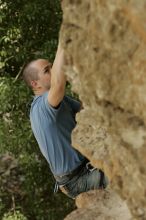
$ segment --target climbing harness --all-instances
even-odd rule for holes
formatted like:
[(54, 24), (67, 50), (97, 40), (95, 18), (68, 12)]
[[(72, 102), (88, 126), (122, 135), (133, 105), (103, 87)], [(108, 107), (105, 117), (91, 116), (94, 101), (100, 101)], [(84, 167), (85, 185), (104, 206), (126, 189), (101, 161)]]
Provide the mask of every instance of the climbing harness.
[(96, 168), (91, 165), (91, 162), (89, 162), (86, 164), (86, 168), (91, 172), (92, 172), (98, 168)]

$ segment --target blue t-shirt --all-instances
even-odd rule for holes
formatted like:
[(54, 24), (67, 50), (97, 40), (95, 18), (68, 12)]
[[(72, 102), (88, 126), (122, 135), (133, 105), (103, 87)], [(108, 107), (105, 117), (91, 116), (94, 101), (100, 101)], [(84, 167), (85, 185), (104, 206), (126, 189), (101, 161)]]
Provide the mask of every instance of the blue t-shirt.
[(42, 153), (48, 162), (50, 166), (50, 168), (54, 175), (62, 175), (67, 174), (74, 169), (80, 165), (84, 159), (84, 156), (74, 149), (71, 144), (71, 134), (76, 124), (75, 118), (75, 114), (79, 111), (80, 107), (80, 102), (76, 101), (68, 96), (64, 96), (64, 98), (57, 109), (53, 108), (48, 102), (48, 92), (47, 92), (40, 96), (35, 96), (35, 97), (31, 105), (30, 113), (30, 117), (31, 125), (33, 132)]

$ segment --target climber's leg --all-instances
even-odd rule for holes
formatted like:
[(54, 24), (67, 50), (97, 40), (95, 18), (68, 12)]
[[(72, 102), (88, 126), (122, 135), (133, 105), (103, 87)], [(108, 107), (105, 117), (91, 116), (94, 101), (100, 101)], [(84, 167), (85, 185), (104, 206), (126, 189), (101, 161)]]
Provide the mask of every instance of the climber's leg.
[[(103, 175), (101, 171), (91, 166), (92, 167), (85, 167), (80, 174), (74, 177), (69, 183), (62, 187), (62, 189), (69, 197), (74, 198), (78, 195), (83, 192), (88, 192), (86, 191), (97, 189), (106, 188), (108, 184), (108, 178), (104, 175)], [(101, 180), (102, 177), (102, 182)]]

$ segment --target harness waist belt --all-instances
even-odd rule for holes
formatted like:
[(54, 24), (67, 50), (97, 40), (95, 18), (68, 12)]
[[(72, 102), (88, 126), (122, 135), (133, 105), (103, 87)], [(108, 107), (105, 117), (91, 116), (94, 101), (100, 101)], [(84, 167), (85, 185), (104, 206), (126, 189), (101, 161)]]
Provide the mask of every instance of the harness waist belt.
[(86, 165), (89, 161), (88, 159), (85, 159), (81, 165), (80, 165), (75, 169), (69, 173), (62, 176), (63, 175), (58, 176), (54, 175), (55, 178), (58, 183), (62, 184), (70, 180), (80, 172)]

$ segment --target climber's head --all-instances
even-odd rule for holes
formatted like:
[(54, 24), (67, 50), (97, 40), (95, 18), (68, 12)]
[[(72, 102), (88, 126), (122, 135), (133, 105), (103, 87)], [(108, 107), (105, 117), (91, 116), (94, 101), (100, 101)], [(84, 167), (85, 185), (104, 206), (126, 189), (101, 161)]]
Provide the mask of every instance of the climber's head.
[(30, 62), (24, 67), (23, 72), (23, 78), (26, 83), (29, 87), (31, 87), (35, 94), (36, 93), (41, 93), (46, 91), (50, 89), (51, 77), (51, 65), (48, 60), (44, 59), (38, 59)]

